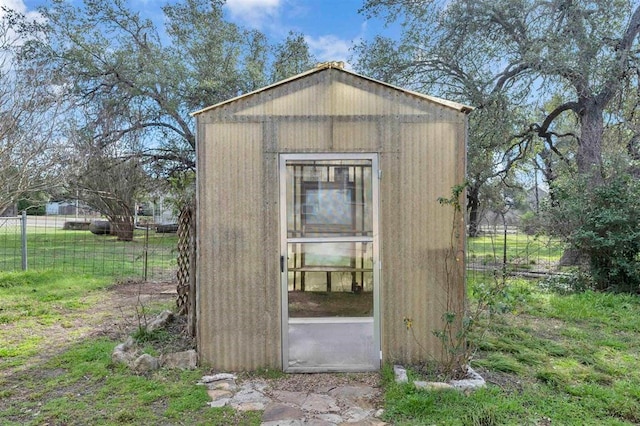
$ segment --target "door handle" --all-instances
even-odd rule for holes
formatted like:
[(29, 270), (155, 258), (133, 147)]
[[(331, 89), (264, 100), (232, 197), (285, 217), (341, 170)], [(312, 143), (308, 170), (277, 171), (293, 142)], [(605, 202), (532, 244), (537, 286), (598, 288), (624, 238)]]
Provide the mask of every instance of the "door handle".
[(280, 256), (280, 263), (281, 273), (285, 272), (284, 271), (284, 256)]

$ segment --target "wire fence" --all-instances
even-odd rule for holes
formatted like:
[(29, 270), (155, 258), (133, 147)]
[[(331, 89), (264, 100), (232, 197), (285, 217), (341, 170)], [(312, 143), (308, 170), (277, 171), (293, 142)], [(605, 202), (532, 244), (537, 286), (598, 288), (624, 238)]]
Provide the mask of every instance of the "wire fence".
[(563, 273), (560, 267), (560, 260), (565, 249), (565, 245), (560, 239), (546, 235), (533, 235), (525, 232), (518, 226), (486, 226), (480, 229), (478, 237), (467, 237), (467, 277), (471, 280), (482, 278), (488, 273), (495, 273), (520, 276), (530, 278), (539, 278)]
[(177, 266), (177, 239), (174, 227), (157, 227), (153, 224), (137, 226), (131, 241), (119, 241), (116, 237), (109, 234), (95, 234), (89, 230), (90, 223), (98, 221), (99, 217), (88, 217), (80, 218), (65, 216), (0, 217), (0, 271), (35, 270), (33, 271), (54, 270), (119, 278), (139, 278), (151, 280), (163, 280), (174, 279)]
[[(50, 216), (18, 216), (14, 217), (0, 217), (0, 271), (32, 270), (36, 271), (49, 270), (124, 278), (139, 278), (151, 280), (175, 280), (178, 267), (178, 238), (173, 227), (149, 225), (136, 227), (132, 241), (118, 241), (116, 237), (106, 234), (95, 234), (88, 230), (89, 224), (101, 219), (98, 217)], [(467, 238), (467, 276), (472, 280), (487, 273), (497, 272), (532, 277), (546, 276), (558, 273), (560, 260), (565, 245), (557, 239), (548, 236), (530, 235), (515, 226), (487, 226), (482, 228), (479, 236)]]

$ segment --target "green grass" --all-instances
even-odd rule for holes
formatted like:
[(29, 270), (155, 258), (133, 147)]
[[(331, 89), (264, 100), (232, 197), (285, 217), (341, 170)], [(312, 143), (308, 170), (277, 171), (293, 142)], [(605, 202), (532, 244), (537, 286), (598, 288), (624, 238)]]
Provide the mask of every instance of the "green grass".
[[(108, 278), (51, 271), (0, 273), (0, 313), (4, 321), (0, 328), (0, 425), (41, 425), (50, 424), (87, 425), (191, 424), (202, 425), (259, 425), (261, 413), (239, 413), (229, 408), (213, 409), (206, 404), (210, 400), (205, 387), (197, 386), (196, 382), (211, 371), (202, 369), (187, 371), (161, 369), (146, 375), (137, 375), (124, 366), (111, 363), (111, 354), (115, 346), (123, 341), (125, 333), (117, 333), (120, 337), (102, 337), (92, 334), (79, 339), (64, 340), (62, 345), (55, 346), (51, 331), (67, 324), (69, 333), (75, 332), (79, 322), (83, 324), (96, 320), (90, 317), (105, 300), (106, 288), (113, 284)], [(138, 333), (139, 343), (149, 353), (157, 355), (163, 347), (170, 347), (180, 337), (165, 330), (159, 330), (152, 333)], [(166, 301), (144, 306), (150, 317), (162, 309), (172, 308), (175, 301)]]
[(401, 386), (394, 383), (392, 371), (387, 367), (384, 372), (386, 387), (386, 418), (397, 425), (537, 425), (541, 424), (568, 425), (632, 425), (640, 422), (640, 299), (636, 296), (588, 292), (568, 295), (562, 295), (538, 291), (534, 284), (530, 284), (530, 293), (516, 314), (497, 315), (488, 325), (488, 330), (476, 342), (479, 350), (472, 364), (488, 381), (489, 385), (468, 395), (454, 391), (439, 392), (414, 390), (411, 386)]
[[(385, 419), (396, 425), (552, 425), (640, 425), (640, 298), (636, 296), (593, 292), (558, 294), (541, 290), (532, 282), (516, 280), (504, 294), (509, 304), (518, 306), (486, 322), (486, 332), (474, 337), (478, 352), (472, 364), (489, 382), (487, 387), (468, 394), (452, 391), (425, 391), (394, 383), (392, 370), (385, 366)], [(85, 337), (45, 358), (38, 357), (50, 343), (48, 335), (36, 332), (67, 324), (71, 333), (73, 319), (84, 319), (82, 313), (103, 301), (105, 288), (112, 283), (108, 278), (48, 271), (42, 272), (0, 273), (0, 342), (0, 424), (12, 425), (69, 424), (260, 424), (260, 413), (237, 413), (229, 409), (208, 408), (206, 390), (194, 384), (207, 370), (185, 372), (162, 369), (147, 375), (139, 375), (111, 362), (110, 354), (121, 339), (105, 337)], [(171, 335), (162, 331), (138, 336), (148, 352), (157, 353), (156, 344), (170, 341)], [(492, 276), (478, 274), (470, 292), (473, 301), (475, 287)], [(254, 374), (277, 377), (281, 373), (265, 370)], [(168, 307), (174, 302), (166, 302), (166, 306), (149, 306), (149, 313)], [(15, 331), (21, 331), (23, 338), (17, 340)], [(419, 377), (417, 370), (410, 372), (412, 377)]]
[(97, 277), (86, 275), (71, 275), (56, 271), (46, 271), (42, 272), (29, 271), (25, 272), (0, 272), (0, 298), (2, 302), (0, 309), (0, 324), (5, 324), (34, 317), (40, 323), (50, 323), (62, 320), (71, 310), (81, 308), (93, 302), (91, 295), (95, 291), (106, 288), (112, 281), (105, 277)]
[(30, 357), (38, 353), (46, 342), (46, 335), (36, 333), (35, 330), (57, 325), (63, 328), (71, 327), (70, 319), (74, 312), (95, 304), (100, 296), (100, 291), (110, 285), (112, 281), (104, 277), (94, 277), (86, 275), (76, 275), (53, 271), (37, 272), (30, 271), (26, 272), (0, 272), (0, 329), (0, 339), (3, 343), (0, 349), (0, 366), (5, 365), (15, 366), (23, 363)]
[[(147, 233), (143, 230), (136, 230), (133, 241), (125, 242), (119, 241), (114, 237), (106, 235), (95, 235), (87, 231), (71, 231), (47, 228), (28, 228), (27, 237), (28, 270), (55, 270), (73, 273), (89, 273), (95, 276), (114, 277), (143, 277), (146, 257), (147, 264), (147, 277), (165, 276), (176, 269), (177, 239), (176, 234), (168, 234), (149, 232), (147, 241)], [(0, 232), (0, 271), (20, 270), (22, 265), (21, 254), (21, 237), (19, 232)]]
[(11, 383), (19, 383), (22, 398), (11, 401), (12, 391), (4, 392), (9, 401), (0, 412), (0, 423), (7, 425), (73, 424), (111, 425), (116, 424), (226, 424), (259, 425), (261, 413), (237, 413), (230, 409), (212, 409), (206, 405), (210, 400), (205, 387), (195, 385), (199, 378), (207, 372), (202, 370), (184, 371), (162, 369), (148, 375), (135, 375), (126, 368), (111, 362), (110, 355), (116, 343), (105, 338), (98, 338), (75, 345), (62, 354), (39, 366), (37, 370), (22, 372), (11, 378)]
[[(536, 237), (521, 233), (516, 234), (508, 234), (506, 239), (507, 253), (507, 261), (510, 263), (515, 263), (521, 266), (527, 266), (544, 265), (557, 262), (560, 258), (564, 249), (564, 245), (558, 240), (547, 237)], [(504, 238), (503, 234), (491, 234), (472, 238), (468, 238), (468, 256), (471, 261), (490, 264), (496, 262), (503, 262)]]

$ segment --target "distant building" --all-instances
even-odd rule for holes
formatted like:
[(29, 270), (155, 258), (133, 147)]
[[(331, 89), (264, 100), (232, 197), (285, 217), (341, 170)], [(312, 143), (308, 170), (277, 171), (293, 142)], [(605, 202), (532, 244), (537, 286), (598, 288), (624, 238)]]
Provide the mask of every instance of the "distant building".
[(172, 224), (177, 223), (177, 216), (172, 203), (167, 200), (167, 197), (160, 195), (154, 195), (151, 201), (138, 203), (136, 207), (136, 214), (139, 218), (142, 216), (147, 218), (152, 217), (152, 222), (158, 224)]
[(94, 215), (99, 214), (83, 202), (78, 200), (59, 200), (57, 201), (51, 201), (46, 204), (45, 211), (47, 215), (60, 215), (67, 216), (82, 215), (80, 216)]

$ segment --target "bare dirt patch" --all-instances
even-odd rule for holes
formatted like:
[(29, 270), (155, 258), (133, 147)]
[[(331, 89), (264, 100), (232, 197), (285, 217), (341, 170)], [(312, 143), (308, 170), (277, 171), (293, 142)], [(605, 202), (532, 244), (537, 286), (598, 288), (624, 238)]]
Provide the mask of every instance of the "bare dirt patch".
[(103, 301), (85, 312), (86, 314), (101, 317), (103, 320), (94, 331), (113, 337), (125, 337), (134, 329), (140, 325), (140, 321), (151, 320), (148, 316), (148, 308), (156, 304), (175, 300), (177, 296), (175, 282), (148, 282), (131, 280), (114, 284), (107, 291)]

